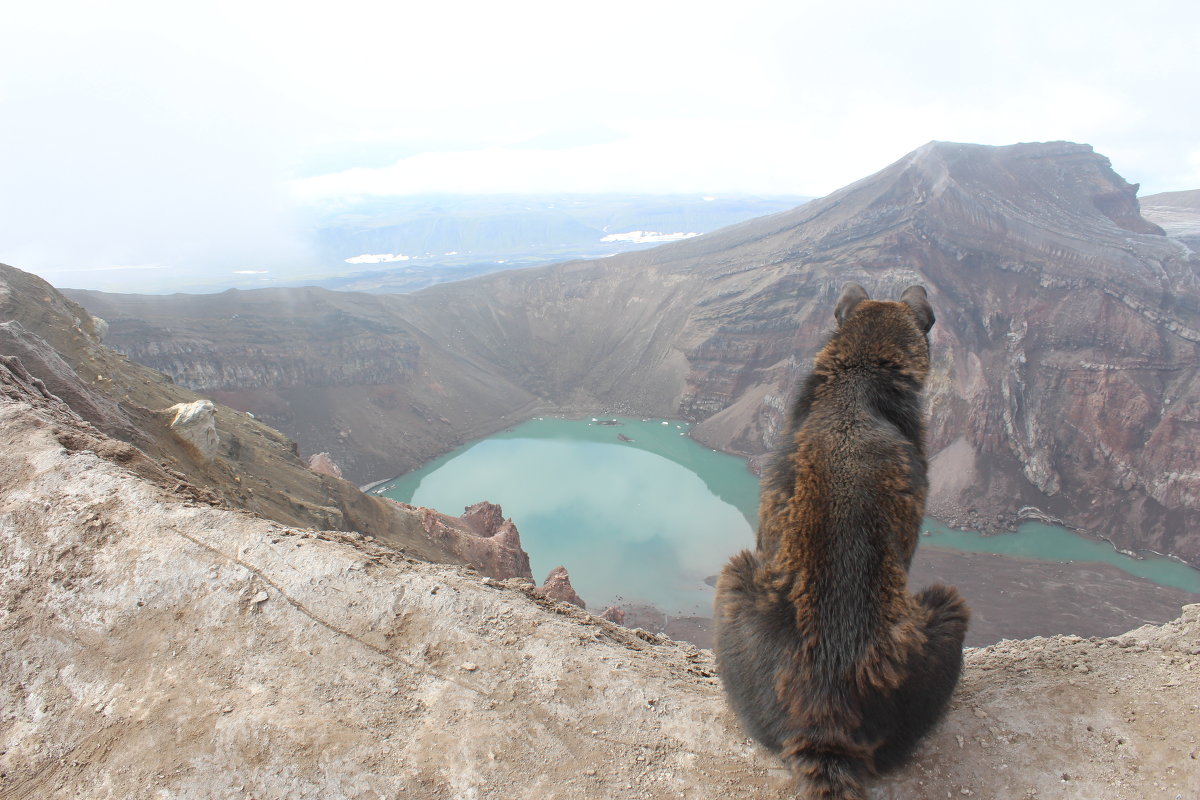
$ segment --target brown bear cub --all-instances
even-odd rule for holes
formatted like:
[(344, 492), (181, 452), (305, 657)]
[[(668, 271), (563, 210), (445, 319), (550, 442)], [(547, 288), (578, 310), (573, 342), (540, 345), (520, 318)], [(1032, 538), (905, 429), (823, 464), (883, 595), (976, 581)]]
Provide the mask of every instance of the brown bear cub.
[(871, 301), (862, 286), (846, 284), (835, 309), (838, 328), (818, 354), (811, 374), (799, 388), (787, 433), (762, 481), (757, 546), (734, 557), (720, 575), (716, 599), (716, 649), (720, 673), (730, 701), (746, 731), (785, 761), (812, 798), (865, 800), (864, 778), (898, 767), (942, 716), (959, 676), (969, 611), (954, 587), (934, 585), (914, 595), (907, 588), (908, 569), (916, 547), (927, 494), (926, 458), (920, 394), (929, 370), (928, 333), (935, 319), (923, 287), (909, 287), (897, 302)]

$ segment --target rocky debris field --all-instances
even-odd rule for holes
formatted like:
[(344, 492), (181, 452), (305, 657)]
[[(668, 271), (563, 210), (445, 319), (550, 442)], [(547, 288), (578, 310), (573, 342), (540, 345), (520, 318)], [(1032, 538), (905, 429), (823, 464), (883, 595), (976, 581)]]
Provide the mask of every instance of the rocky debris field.
[[(603, 621), (574, 606), (540, 597), (526, 582), (489, 579), (469, 569), (421, 562), (354, 533), (300, 530), (172, 492), (122, 465), (137, 461), (45, 394), (15, 391), (0, 400), (0, 798), (456, 798), (792, 798), (790, 778), (777, 762), (743, 735), (725, 705), (711, 652)], [(1200, 790), (1200, 605), (1191, 605), (1176, 622), (1111, 638), (1062, 637), (1005, 642), (967, 652), (965, 675), (949, 715), (909, 768), (874, 785), (875, 798), (1195, 798)]]

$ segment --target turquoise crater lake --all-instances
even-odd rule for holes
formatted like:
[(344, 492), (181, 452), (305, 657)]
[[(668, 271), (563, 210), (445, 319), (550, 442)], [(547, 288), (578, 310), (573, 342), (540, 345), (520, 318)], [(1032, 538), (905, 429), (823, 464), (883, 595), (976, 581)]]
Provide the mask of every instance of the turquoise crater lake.
[(708, 614), (713, 594), (705, 579), (716, 574), (731, 555), (753, 544), (758, 482), (741, 460), (705, 448), (686, 435), (689, 426), (681, 422), (620, 418), (614, 426), (583, 420), (540, 418), (476, 442), (371, 491), (391, 498), (453, 514), (483, 499), (500, 504), (516, 524), (538, 582), (556, 565), (566, 566), (576, 591), (597, 611), (612, 603), (645, 602), (672, 614)]
[[(453, 514), (482, 499), (498, 503), (517, 525), (535, 577), (540, 582), (553, 566), (566, 565), (577, 592), (595, 612), (610, 604), (649, 603), (672, 615), (710, 615), (713, 590), (706, 580), (717, 574), (731, 554), (753, 545), (759, 483), (741, 459), (707, 449), (686, 435), (690, 427), (684, 422), (619, 418), (574, 420), (539, 418), (466, 446), (432, 462), (421, 469), (374, 487), (372, 493)], [(1181, 563), (1162, 557), (1129, 558), (1102, 542), (1095, 542), (1058, 527), (1029, 523), (1016, 534), (989, 536), (951, 530), (930, 519), (920, 545), (1061, 562), (1105, 562), (1160, 584), (1200, 592), (1200, 573)]]

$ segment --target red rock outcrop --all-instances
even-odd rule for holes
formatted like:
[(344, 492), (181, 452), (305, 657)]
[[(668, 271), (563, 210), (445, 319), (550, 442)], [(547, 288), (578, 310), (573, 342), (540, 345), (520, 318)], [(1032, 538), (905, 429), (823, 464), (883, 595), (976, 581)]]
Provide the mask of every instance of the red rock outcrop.
[(565, 567), (557, 566), (549, 572), (542, 586), (538, 589), (538, 593), (545, 597), (573, 604), (581, 608), (586, 608), (586, 604), (575, 591), (570, 581), (569, 575)]
[(481, 502), (468, 507), (460, 517), (454, 517), (431, 509), (388, 501), (403, 508), (414, 510), (420, 515), (421, 525), (430, 540), (451, 552), (486, 575), (499, 580), (510, 578), (524, 578), (532, 580), (528, 554), (522, 548), (518, 531), (511, 519), (504, 518), (501, 506), (486, 502)]
[(622, 626), (625, 622), (626, 614), (624, 610), (615, 606), (608, 606), (600, 615), (601, 618)]

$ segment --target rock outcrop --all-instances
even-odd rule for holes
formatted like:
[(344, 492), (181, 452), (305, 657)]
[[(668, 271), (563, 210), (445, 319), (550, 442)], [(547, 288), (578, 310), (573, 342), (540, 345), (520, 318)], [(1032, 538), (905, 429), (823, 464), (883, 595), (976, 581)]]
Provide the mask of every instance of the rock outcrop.
[[(567, 569), (562, 566), (557, 566), (550, 571), (538, 592), (541, 596), (554, 600), (573, 604), (581, 608), (586, 608), (585, 600), (581, 599), (572, 586)], [(618, 622), (621, 620), (610, 620)]]
[(199, 458), (204, 461), (211, 461), (218, 452), (219, 440), (216, 427), (216, 407), (210, 400), (197, 400), (187, 403), (179, 403), (166, 410), (166, 414), (171, 417), (170, 428), (175, 435), (195, 449)]
[(626, 613), (621, 608), (614, 606), (608, 606), (599, 616), (603, 619), (619, 625), (623, 625), (626, 618)]
[[(109, 341), (132, 356), (277, 425), (312, 450), (328, 450), (359, 483), (400, 473), (458, 445), (543, 410), (612, 411), (683, 417), (697, 422), (692, 435), (710, 446), (753, 458), (767, 451), (783, 420), (789, 393), (830, 327), (835, 293), (850, 279), (885, 297), (916, 281), (927, 285), (939, 320), (933, 331), (933, 372), (928, 391), (935, 482), (931, 509), (943, 519), (984, 528), (1008, 528), (1027, 513), (1057, 518), (1129, 549), (1146, 548), (1200, 562), (1200, 416), (1200, 286), (1200, 256), (1140, 215), (1135, 190), (1088, 146), (1062, 142), (991, 147), (934, 142), (856, 184), (795, 209), (663, 247), (604, 259), (502, 273), (430, 288), (413, 296), (377, 297), (299, 289), (152, 298), (75, 293), (110, 324)], [(271, 337), (259, 352), (246, 352), (265, 330)]]
[(461, 517), (453, 517), (437, 511), (388, 500), (387, 502), (418, 515), (423, 529), (430, 540), (489, 577), (496, 579), (523, 578), (532, 582), (532, 575), (528, 555), (521, 546), (519, 532), (511, 519), (504, 518), (501, 506), (483, 501), (467, 507)]
[(307, 461), (309, 468), (318, 473), (332, 477), (341, 479), (343, 476), (340, 468), (329, 453), (323, 452), (310, 456)]
[[(424, 563), (356, 533), (299, 529), (180, 494), (139, 471), (138, 450), (107, 438), (55, 399), (27, 373), (0, 368), (0, 656), (0, 793), (12, 798), (319, 797), (328, 800), (369, 797), (606, 800), (641, 797), (724, 798), (748, 793), (769, 800), (794, 797), (787, 771), (744, 736), (725, 707), (711, 653), (645, 633), (627, 631), (573, 607), (457, 567)], [(1200, 606), (1188, 606), (1178, 621), (1111, 639), (1060, 638), (1009, 642), (967, 652), (964, 674), (948, 717), (906, 770), (878, 782), (878, 797), (1081, 798), (1112, 800), (1191, 796), (1199, 780)]]

